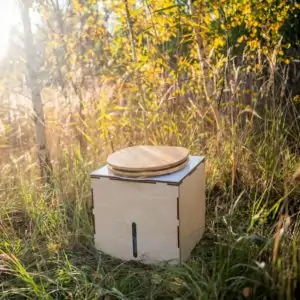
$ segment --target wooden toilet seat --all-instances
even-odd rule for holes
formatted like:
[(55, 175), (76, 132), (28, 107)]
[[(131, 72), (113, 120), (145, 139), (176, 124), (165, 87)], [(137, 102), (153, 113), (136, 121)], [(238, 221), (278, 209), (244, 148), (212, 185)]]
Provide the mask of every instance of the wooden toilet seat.
[(189, 150), (183, 147), (161, 146), (135, 146), (122, 149), (113, 153), (107, 158), (108, 168), (115, 174), (119, 176), (132, 177), (149, 177), (166, 175), (181, 170), (186, 165), (189, 154)]

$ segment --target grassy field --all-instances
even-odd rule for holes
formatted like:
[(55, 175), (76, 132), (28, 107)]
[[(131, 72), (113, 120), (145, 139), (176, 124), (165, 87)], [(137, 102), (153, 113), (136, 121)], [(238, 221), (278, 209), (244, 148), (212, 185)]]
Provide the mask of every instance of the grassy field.
[[(155, 34), (155, 47), (145, 52), (143, 44), (139, 48), (141, 61), (129, 58), (129, 37), (121, 35), (123, 41), (108, 42), (114, 53), (124, 47), (122, 55), (104, 65), (102, 78), (92, 78), (97, 86), (94, 91), (72, 82), (73, 90), (69, 90), (69, 73), (64, 80), (63, 91), (59, 94), (57, 82), (43, 88), (42, 98), (45, 105), (46, 133), (52, 166), (50, 181), (45, 184), (40, 178), (32, 113), (20, 107), (14, 108), (20, 114), (10, 119), (11, 111), (1, 104), (0, 142), (0, 299), (85, 299), (89, 300), (142, 299), (169, 300), (204, 299), (300, 299), (299, 229), (300, 169), (300, 143), (299, 96), (293, 95), (288, 72), (297, 74), (299, 67), (281, 63), (279, 53), (280, 38), (275, 48), (272, 43), (263, 57), (261, 51), (240, 52), (236, 57), (231, 46), (214, 57), (214, 47), (207, 58), (207, 69), (202, 65), (200, 35), (186, 57), (178, 55), (175, 66), (170, 67), (172, 44), (163, 59), (157, 53), (156, 29), (152, 23)], [(122, 147), (146, 143), (156, 145), (175, 145), (187, 147), (193, 155), (206, 155), (206, 228), (204, 236), (186, 263), (180, 266), (147, 266), (113, 259), (94, 249), (90, 184), (90, 172), (103, 165), (109, 153)], [(161, 36), (166, 35), (164, 23), (161, 14)], [(5, 85), (2, 89), (9, 95), (9, 89)], [(61, 72), (59, 64), (52, 69)], [(141, 16), (140, 22), (144, 27), (144, 20)], [(248, 24), (251, 28), (252, 13)], [(265, 17), (264, 9), (259, 12)], [(83, 102), (77, 107), (80, 98)]]
[[(201, 120), (199, 116), (200, 105), (193, 103), (186, 107), (170, 112), (149, 111), (148, 125), (154, 115), (157, 131), (153, 125), (148, 138), (151, 143), (186, 145), (192, 153), (207, 156), (207, 213), (206, 230), (203, 238), (184, 266), (148, 266), (118, 261), (97, 252), (93, 245), (89, 173), (103, 164), (108, 153), (124, 145), (142, 143), (143, 124), (131, 121), (129, 115), (112, 116), (102, 110), (102, 123), (96, 125), (86, 124), (91, 131), (86, 134), (87, 148), (84, 154), (80, 153), (71, 127), (67, 128), (52, 121), (54, 113), (48, 112), (48, 134), (54, 169), (51, 183), (47, 185), (40, 184), (34, 149), (29, 147), (32, 142), (23, 138), (27, 144), (21, 150), (2, 149), (0, 188), (0, 299), (204, 299), (293, 299), (297, 282), (299, 263), (299, 217), (298, 213), (299, 187), (299, 133), (299, 121), (293, 121), (296, 112), (294, 103), (288, 100), (284, 105), (266, 109), (261, 117), (256, 111), (244, 111), (234, 124), (228, 115), (221, 116), (221, 132), (211, 130), (209, 122)], [(92, 137), (92, 130), (98, 127), (104, 129), (99, 141)], [(92, 117), (85, 120), (93, 121)]]
[[(15, 1), (22, 12), (24, 28), (11, 28), (11, 45), (0, 66), (0, 300), (4, 299), (153, 300), (175, 300), (300, 299), (300, 222), (299, 209), (300, 187), (299, 50), (299, 3), (295, 1), (130, 1), (124, 0), (116, 1)], [(187, 147), (192, 155), (206, 155), (206, 229), (203, 237), (184, 266), (149, 266), (116, 260), (96, 250), (93, 243), (92, 204), (89, 173), (104, 164), (108, 154), (122, 147), (147, 143), (153, 145), (174, 145)], [(42, 181), (37, 156), (37, 145), (49, 150), (52, 166), (49, 181)], [(27, 104), (32, 102), (38, 109), (35, 114)], [(16, 19), (5, 12), (5, 21)], [(41, 98), (44, 105), (45, 123), (42, 114)], [(29, 14), (29, 7), (33, 3), (34, 14)], [(47, 139), (46, 148), (43, 139), (43, 128)], [(34, 22), (36, 13), (41, 24)], [(36, 135), (35, 126), (42, 130)], [(36, 25), (30, 30), (31, 23)]]

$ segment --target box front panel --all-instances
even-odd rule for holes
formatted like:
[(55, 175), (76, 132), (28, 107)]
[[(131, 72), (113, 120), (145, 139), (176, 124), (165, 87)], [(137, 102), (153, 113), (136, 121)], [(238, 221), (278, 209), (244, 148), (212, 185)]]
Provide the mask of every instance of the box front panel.
[(170, 260), (178, 260), (179, 254), (177, 235), (177, 228), (178, 224), (177, 215), (177, 207), (178, 187), (160, 183), (155, 184), (128, 182), (116, 180), (111, 180), (107, 178), (92, 179), (92, 185), (94, 196), (94, 203), (95, 225), (96, 229), (95, 238), (96, 247), (106, 253), (119, 258), (129, 260), (142, 260), (147, 263), (153, 263), (157, 261)]
[(92, 185), (94, 197), (94, 207), (95, 229), (95, 247), (107, 254), (123, 259), (127, 259), (132, 256), (132, 251), (129, 247), (128, 240), (129, 242), (132, 237), (131, 227), (129, 222), (124, 222), (123, 213), (125, 209), (122, 199), (121, 193), (118, 192), (113, 185), (110, 179), (106, 178), (99, 179), (92, 179)]

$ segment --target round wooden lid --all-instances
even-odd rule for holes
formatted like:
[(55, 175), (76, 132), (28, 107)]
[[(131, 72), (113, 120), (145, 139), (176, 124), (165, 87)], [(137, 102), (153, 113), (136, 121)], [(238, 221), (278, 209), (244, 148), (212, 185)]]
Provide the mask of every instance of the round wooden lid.
[(152, 177), (161, 176), (173, 173), (178, 171), (184, 168), (187, 163), (187, 161), (184, 162), (170, 168), (159, 170), (138, 171), (126, 171), (113, 168), (110, 166), (108, 166), (108, 168), (113, 174), (124, 177), (141, 178), (147, 178)]
[(115, 170), (128, 171), (137, 171), (141, 172), (146, 171), (155, 171), (164, 170), (179, 165), (183, 163), (187, 160), (189, 153), (188, 149), (182, 147), (164, 146), (134, 146), (132, 147), (125, 148), (111, 154), (107, 159), (107, 163)]

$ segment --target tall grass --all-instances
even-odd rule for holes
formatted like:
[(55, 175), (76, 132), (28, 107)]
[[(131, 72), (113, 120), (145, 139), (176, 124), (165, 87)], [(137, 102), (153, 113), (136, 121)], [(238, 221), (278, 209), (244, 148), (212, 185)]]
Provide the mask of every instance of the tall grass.
[[(16, 143), (13, 135), (18, 121), (7, 123), (1, 137), (2, 144), (7, 146), (0, 150), (2, 171), (0, 179), (0, 299), (233, 299), (293, 299), (298, 276), (299, 226), (300, 219), (298, 215), (299, 184), (292, 178), (300, 162), (297, 152), (300, 148), (299, 135), (299, 122), (293, 99), (280, 97), (280, 92), (285, 79), (276, 82), (272, 79), (279, 74), (264, 75), (252, 83), (250, 99), (244, 82), (249, 75), (243, 68), (238, 68), (228, 57), (224, 69), (212, 64), (215, 100), (220, 100), (217, 106), (220, 114), (218, 121), (197, 87), (198, 78), (191, 77), (190, 81), (182, 83), (183, 94), (178, 94), (174, 86), (166, 86), (164, 82), (154, 88), (157, 94), (149, 93), (146, 107), (121, 106), (113, 99), (106, 99), (104, 91), (110, 87), (103, 85), (93, 99), (85, 103), (85, 117), (83, 121), (75, 112), (57, 107), (46, 108), (47, 136), (54, 168), (51, 185), (41, 185), (38, 176), (32, 126), (29, 116), (25, 117)], [(144, 130), (148, 130), (148, 144), (184, 145), (193, 153), (207, 156), (207, 218), (205, 235), (186, 264), (181, 266), (146, 266), (118, 261), (102, 254), (94, 249), (89, 173), (103, 164), (108, 153), (125, 146), (144, 143)], [(87, 149), (79, 149), (78, 134), (84, 135)], [(127, 98), (134, 97), (134, 92), (128, 90)], [(221, 78), (224, 88), (218, 84)]]

